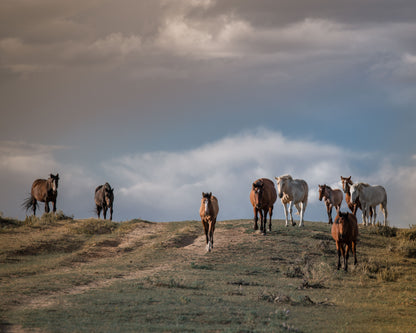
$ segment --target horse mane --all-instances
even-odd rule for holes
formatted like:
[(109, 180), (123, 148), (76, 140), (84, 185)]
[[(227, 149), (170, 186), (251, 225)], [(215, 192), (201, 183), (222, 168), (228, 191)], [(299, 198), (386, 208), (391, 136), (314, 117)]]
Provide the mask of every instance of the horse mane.
[(293, 180), (292, 176), (290, 174), (286, 174), (279, 177), (280, 178), (284, 180)]
[(100, 190), (103, 186), (104, 185), (100, 185), (95, 189), (95, 193)]

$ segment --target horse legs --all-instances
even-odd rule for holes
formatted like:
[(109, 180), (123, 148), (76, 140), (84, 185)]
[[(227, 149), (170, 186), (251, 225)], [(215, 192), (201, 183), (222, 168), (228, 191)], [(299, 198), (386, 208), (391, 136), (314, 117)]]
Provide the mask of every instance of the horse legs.
[(372, 225), (375, 225), (377, 221), (376, 219), (377, 215), (377, 206), (372, 207), (373, 209), (373, 218), (370, 217), (370, 223), (372, 220)]
[(332, 218), (332, 206), (333, 208), (332, 204), (327, 204), (327, 210), (328, 220), (328, 224), (332, 224), (333, 223)]
[(56, 213), (56, 200), (52, 201), (53, 208), (53, 212)]
[(269, 232), (273, 231), (272, 230), (272, 221), (273, 207), (269, 207)]
[(345, 246), (344, 254), (343, 252), (344, 260), (344, 269), (347, 273), (348, 267), (348, 262), (350, 246), (351, 245), (347, 244)]
[(263, 232), (261, 233), (266, 234), (266, 217), (267, 211), (263, 211), (262, 209), (259, 210), (260, 220), (260, 232)]
[(100, 215), (102, 207), (98, 205), (96, 205), (97, 218), (99, 219), (100, 217)]
[(354, 265), (358, 264), (357, 263), (356, 250), (356, 242), (354, 241), (352, 241), (352, 245), (351, 247), (354, 258)]
[(213, 242), (214, 244), (213, 235), (214, 233), (216, 220), (214, 220), (209, 223), (209, 235), (208, 240), (209, 238), (208, 245), (208, 251), (210, 252), (213, 248)]
[(254, 230), (258, 230), (258, 209), (255, 207), (253, 208), (254, 212)]
[(293, 202), (292, 200), (289, 204), (289, 212), (292, 226), (295, 226), (296, 224), (293, 220), (293, 214), (292, 216), (293, 206)]
[(107, 213), (107, 208), (105, 205), (103, 208), (103, 218), (105, 221)]
[(285, 216), (285, 224), (287, 228), (288, 225), (288, 211), (287, 204), (283, 204)]
[(113, 207), (111, 204), (110, 209), (110, 221), (112, 221), (113, 211)]
[(37, 201), (33, 196), (32, 199), (33, 197), (32, 202), (32, 207), (34, 216), (36, 216), (36, 211)]
[(340, 260), (341, 254), (341, 245), (337, 240), (336, 242), (336, 246), (337, 250), (338, 260), (337, 269), (339, 270), (341, 266)]
[(47, 201), (45, 201), (45, 212), (48, 213), (49, 213), (49, 202)]
[(384, 226), (388, 225), (387, 224), (387, 219), (388, 213), (386, 204), (382, 203), (384, 204), (381, 204), (382, 209), (384, 217)]
[(302, 201), (300, 204), (301, 209), (300, 214), (300, 220), (299, 227), (303, 227), (304, 225), (304, 223), (303, 218), (304, 220), (305, 205)]

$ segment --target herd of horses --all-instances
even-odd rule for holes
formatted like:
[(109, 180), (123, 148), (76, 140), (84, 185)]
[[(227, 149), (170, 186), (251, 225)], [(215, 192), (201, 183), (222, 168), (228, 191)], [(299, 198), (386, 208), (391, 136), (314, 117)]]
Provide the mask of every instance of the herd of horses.
[[(347, 271), (350, 249), (354, 256), (354, 264), (357, 264), (356, 245), (358, 237), (358, 226), (356, 214), (358, 208), (362, 209), (363, 225), (376, 224), (376, 206), (380, 205), (384, 215), (384, 226), (387, 221), (387, 197), (385, 189), (381, 186), (372, 186), (366, 183), (353, 183), (350, 177), (341, 177), (343, 192), (339, 189), (333, 189), (327, 185), (319, 185), (319, 200), (324, 201), (328, 216), (328, 223), (332, 225), (331, 234), (336, 243), (338, 262), (337, 269), (341, 268), (341, 254), (344, 262), (344, 270)], [(260, 232), (266, 235), (266, 230), (272, 231), (272, 219), (274, 204), (279, 197), (284, 208), (285, 218), (285, 226), (289, 225), (288, 216), (292, 227), (296, 225), (293, 219), (292, 210), (295, 205), (300, 216), (299, 227), (304, 226), (304, 215), (308, 200), (308, 185), (306, 181), (301, 179), (294, 179), (289, 175), (275, 177), (277, 187), (277, 191), (272, 180), (265, 178), (261, 178), (254, 181), (250, 192), (250, 201), (253, 207), (254, 215), (254, 230), (259, 230), (259, 216), (260, 218)], [(206, 237), (207, 251), (212, 251), (214, 241), (213, 237), (218, 211), (218, 199), (210, 193), (203, 193), (201, 201), (200, 214)], [(344, 192), (348, 207), (353, 213), (344, 212), (340, 210)], [(332, 207), (336, 208), (337, 214), (333, 222), (332, 216)]]
[[(319, 200), (324, 201), (328, 216), (328, 223), (332, 225), (331, 233), (336, 243), (338, 258), (338, 270), (341, 266), (340, 259), (342, 254), (344, 262), (344, 269), (347, 271), (349, 251), (351, 250), (354, 256), (354, 264), (357, 264), (356, 251), (356, 245), (358, 234), (358, 228), (356, 216), (357, 208), (362, 210), (363, 225), (376, 224), (376, 207), (380, 204), (384, 217), (384, 225), (386, 225), (387, 217), (387, 197), (385, 189), (381, 185), (373, 186), (366, 183), (353, 183), (350, 177), (341, 177), (343, 191), (337, 189), (333, 189), (327, 185), (319, 185)], [(304, 216), (308, 200), (309, 187), (306, 181), (301, 179), (294, 179), (289, 175), (283, 175), (275, 178), (277, 191), (273, 181), (267, 178), (261, 178), (254, 181), (250, 192), (250, 201), (253, 207), (254, 215), (254, 230), (259, 230), (259, 216), (260, 218), (260, 232), (266, 235), (267, 219), (268, 215), (268, 231), (272, 231), (272, 222), (273, 208), (278, 196), (284, 208), (285, 218), (285, 226), (289, 225), (289, 216), (292, 227), (296, 225), (293, 219), (292, 211), (294, 205), (300, 216), (299, 227), (304, 226)], [(53, 212), (56, 212), (56, 204), (59, 175), (50, 174), (49, 179), (38, 179), (33, 182), (30, 195), (22, 204), (26, 211), (32, 208), (34, 216), (39, 202), (45, 202), (45, 212), (49, 212), (49, 201), (53, 206)], [(206, 249), (208, 253), (213, 249), (215, 225), (219, 209), (218, 200), (211, 192), (207, 193), (203, 192), (199, 211), (206, 238)], [(108, 182), (95, 188), (94, 199), (98, 219), (103, 211), (103, 218), (107, 219), (107, 210), (111, 211), (109, 219), (112, 221), (114, 196), (114, 190)], [(345, 200), (352, 213), (339, 211), (343, 198), (343, 192), (345, 193)], [(332, 207), (336, 208), (337, 214), (333, 222), (332, 213)]]

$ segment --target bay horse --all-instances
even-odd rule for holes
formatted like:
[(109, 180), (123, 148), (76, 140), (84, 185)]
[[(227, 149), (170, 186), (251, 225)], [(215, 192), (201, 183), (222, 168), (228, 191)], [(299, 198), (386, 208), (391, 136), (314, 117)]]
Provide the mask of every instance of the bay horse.
[(286, 226), (288, 226), (288, 210), (287, 206), (289, 203), (289, 212), (292, 226), (295, 226), (296, 224), (293, 220), (292, 212), (293, 208), (293, 205), (295, 205), (300, 215), (300, 220), (299, 227), (302, 227), (304, 224), (304, 212), (305, 212), (308, 200), (308, 185), (305, 180), (299, 179), (294, 179), (289, 175), (284, 175), (279, 177), (275, 177), (277, 183), (278, 193), (284, 208), (285, 216)]
[(38, 201), (45, 203), (45, 212), (49, 214), (49, 202), (52, 202), (53, 206), (53, 212), (56, 213), (56, 201), (58, 192), (57, 191), (59, 178), (59, 174), (54, 175), (50, 173), (50, 177), (47, 179), (37, 179), (33, 182), (30, 195), (24, 202), (22, 206), (28, 211), (31, 207), (35, 216), (36, 214), (36, 209), (38, 206)]
[(367, 225), (367, 218), (371, 208), (373, 211), (373, 217), (369, 218), (368, 224), (375, 224), (376, 220), (377, 212), (376, 214), (377, 205), (380, 205), (384, 216), (384, 226), (388, 225), (387, 224), (387, 196), (386, 191), (384, 187), (379, 185), (373, 186), (369, 185), (365, 183), (356, 183), (351, 186), (350, 191), (351, 197), (351, 201), (354, 202), (359, 198), (362, 208), (362, 216), (364, 225)]
[(269, 179), (265, 178), (261, 178), (252, 183), (252, 188), (250, 194), (250, 201), (253, 207), (254, 215), (254, 230), (258, 230), (258, 213), (260, 216), (260, 230), (265, 236), (266, 234), (267, 214), (269, 214), (269, 231), (273, 230), (272, 229), (272, 222), (273, 206), (277, 198), (277, 193), (273, 181)]
[[(352, 213), (356, 216), (356, 213), (358, 208), (362, 210), (360, 200), (358, 199), (354, 202), (351, 201), (350, 188), (353, 184), (351, 177), (341, 177), (343, 191), (345, 194), (345, 200), (348, 206)], [(370, 219), (373, 215), (373, 211), (371, 207), (369, 211)]]
[(338, 256), (338, 260), (337, 269), (339, 270), (341, 266), (340, 258), (342, 253), (344, 261), (344, 270), (347, 271), (348, 270), (348, 266), (349, 250), (351, 250), (354, 257), (354, 265), (358, 264), (357, 263), (356, 251), (356, 247), (358, 236), (358, 228), (356, 216), (351, 213), (347, 213), (339, 212), (335, 218), (334, 223), (332, 226), (331, 234), (336, 243), (337, 252)]
[(202, 196), (200, 208), (200, 211), (199, 211), (205, 234), (206, 238), (206, 251), (209, 252), (213, 249), (214, 238), (213, 238), (217, 216), (219, 210), (218, 201), (216, 197), (212, 195), (212, 192), (208, 193), (202, 192)]
[(327, 209), (328, 219), (329, 219), (328, 223), (331, 224), (333, 223), (332, 216), (332, 209), (334, 206), (337, 212), (337, 214), (340, 209), (342, 202), (343, 198), (343, 194), (341, 190), (337, 189), (332, 190), (332, 188), (326, 184), (322, 185), (318, 185), (319, 187), (319, 199), (321, 202), (323, 198)]
[(96, 212), (99, 219), (100, 217), (101, 209), (103, 212), (103, 218), (106, 219), (107, 209), (110, 209), (110, 221), (112, 220), (113, 210), (114, 192), (114, 188), (111, 188), (110, 184), (107, 182), (103, 185), (98, 186), (95, 190), (95, 194), (94, 199), (96, 207)]

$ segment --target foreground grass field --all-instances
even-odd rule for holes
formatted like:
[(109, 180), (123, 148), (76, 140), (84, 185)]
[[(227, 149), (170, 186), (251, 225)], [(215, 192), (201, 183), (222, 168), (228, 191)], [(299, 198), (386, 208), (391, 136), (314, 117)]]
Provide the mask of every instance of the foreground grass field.
[(217, 222), (213, 252), (206, 254), (202, 227), (198, 221), (163, 223), (153, 223), (139, 220), (117, 223), (94, 219), (75, 220), (60, 214), (19, 221), (1, 218), (0, 235), (0, 332), (7, 332), (295, 332), (416, 332), (416, 228), (399, 230), (380, 227), (360, 227), (360, 241), (357, 247), (358, 265), (354, 266), (350, 258), (350, 272), (337, 271), (335, 245), (330, 234), (330, 227), (327, 223), (307, 222), (304, 228), (292, 227), (286, 228), (283, 221), (274, 221), (273, 231), (264, 236), (252, 231), (252, 221), (238, 220)]

